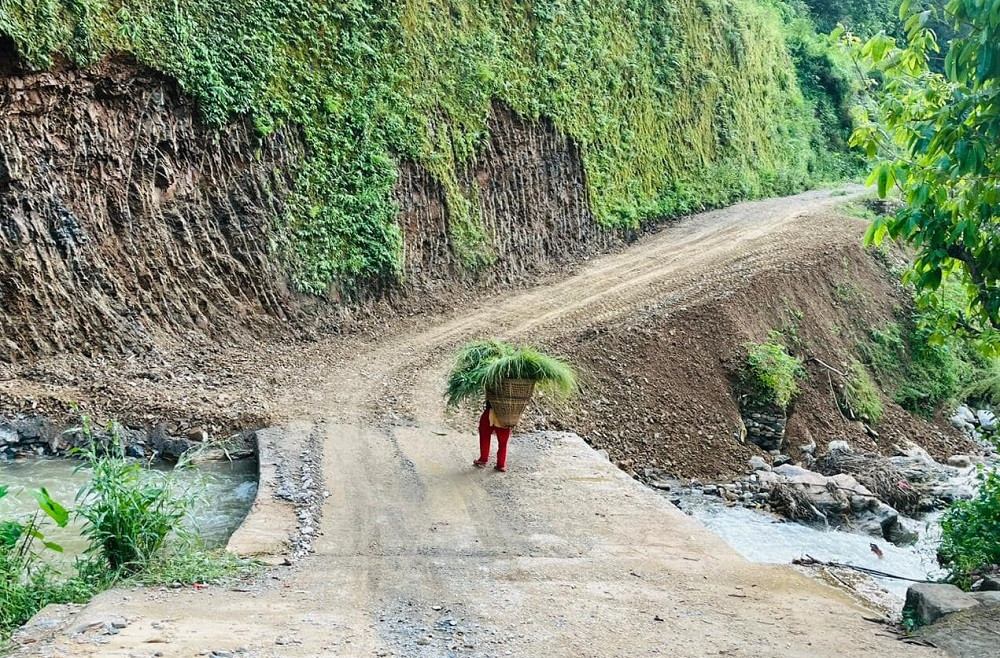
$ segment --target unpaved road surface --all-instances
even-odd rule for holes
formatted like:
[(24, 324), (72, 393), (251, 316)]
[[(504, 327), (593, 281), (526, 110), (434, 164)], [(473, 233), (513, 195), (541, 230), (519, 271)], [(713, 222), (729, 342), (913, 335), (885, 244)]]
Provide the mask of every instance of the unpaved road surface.
[[(574, 435), (548, 433), (514, 436), (507, 474), (472, 468), (476, 443), (471, 412), (447, 418), (440, 396), (450, 351), (463, 340), (488, 335), (542, 342), (568, 327), (586, 327), (650, 305), (681, 305), (746, 284), (753, 273), (803, 262), (836, 241), (857, 240), (863, 228), (829, 211), (837, 199), (817, 191), (791, 198), (751, 203), (686, 219), (618, 254), (594, 260), (572, 276), (472, 309), (466, 308), (343, 351), (325, 342), (301, 348), (274, 403), (288, 419), (284, 448), (290, 460), (308, 443), (321, 446), (325, 497), (313, 554), (290, 567), (275, 567), (257, 584), (243, 588), (117, 590), (99, 596), (56, 636), (22, 648), (25, 655), (137, 656), (437, 656), (617, 657), (632, 656), (933, 656), (930, 650), (900, 643), (881, 626), (861, 619), (867, 613), (841, 593), (785, 567), (750, 564), (657, 493), (628, 478)], [(257, 527), (281, 524), (273, 508), (265, 505), (250, 522)], [(111, 634), (93, 631), (116, 617), (121, 621)]]

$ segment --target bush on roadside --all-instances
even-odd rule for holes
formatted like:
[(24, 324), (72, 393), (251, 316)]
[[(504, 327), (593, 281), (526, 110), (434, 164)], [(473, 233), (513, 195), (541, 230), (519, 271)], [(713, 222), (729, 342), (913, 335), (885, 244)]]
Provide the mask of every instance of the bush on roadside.
[(87, 552), (103, 560), (112, 571), (127, 576), (142, 570), (158, 554), (171, 532), (186, 538), (183, 523), (194, 501), (190, 493), (179, 490), (172, 472), (165, 474), (149, 472), (134, 460), (127, 457), (116, 426), (111, 424), (111, 441), (105, 447), (90, 439), (88, 447), (75, 451), (84, 461), (80, 468), (92, 468), (91, 480), (78, 492), (77, 499), (81, 503), (76, 510), (77, 515), (86, 521), (82, 533), (91, 545)]
[[(99, 592), (127, 580), (142, 585), (212, 583), (253, 574), (260, 564), (218, 551), (205, 550), (183, 524), (196, 492), (182, 490), (171, 475), (144, 470), (141, 464), (126, 457), (114, 425), (109, 426), (111, 441), (104, 445), (94, 440), (87, 417), (80, 429), (88, 439), (88, 447), (76, 453), (85, 459), (81, 467), (93, 469), (91, 481), (77, 493), (78, 508), (69, 511), (52, 499), (44, 489), (30, 492), (38, 503), (38, 512), (24, 518), (0, 519), (0, 640), (50, 603), (83, 602)], [(44, 552), (61, 552), (63, 548), (45, 539), (43, 523), (65, 526), (73, 514), (86, 521), (82, 532), (89, 545), (83, 557), (76, 560), (71, 574), (61, 573), (45, 560)], [(8, 487), (0, 485), (0, 499), (7, 495)]]
[[(48, 522), (64, 528), (69, 519), (69, 512), (43, 489), (30, 491), (38, 505), (37, 511), (25, 517), (0, 521), (0, 638), (29, 619), (38, 610), (50, 603), (65, 603), (85, 600), (93, 593), (85, 582), (79, 578), (63, 579), (57, 571), (43, 559), (43, 552), (62, 552), (62, 547), (46, 539), (44, 532)], [(0, 500), (8, 495), (9, 487), (0, 485)]]
[(744, 344), (748, 352), (746, 363), (741, 373), (741, 381), (754, 404), (763, 405), (773, 404), (785, 411), (798, 392), (797, 379), (804, 376), (805, 372), (800, 359), (789, 354), (784, 346), (773, 341), (761, 344), (751, 342)]
[(953, 502), (942, 518), (942, 542), (938, 552), (938, 560), (949, 572), (949, 580), (967, 589), (979, 574), (997, 568), (1000, 564), (1000, 479), (1000, 472), (982, 472), (980, 479), (980, 487), (975, 498)]

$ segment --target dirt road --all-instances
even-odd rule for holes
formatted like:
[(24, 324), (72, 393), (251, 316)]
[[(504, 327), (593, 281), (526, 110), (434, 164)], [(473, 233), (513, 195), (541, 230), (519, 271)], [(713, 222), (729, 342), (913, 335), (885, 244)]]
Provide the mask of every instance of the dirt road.
[[(341, 358), (324, 342), (302, 349), (274, 403), (287, 419), (287, 458), (310, 442), (321, 446), (325, 499), (313, 554), (291, 567), (276, 567), (251, 590), (117, 590), (98, 597), (73, 620), (69, 632), (24, 649), (34, 655), (140, 656), (476, 656), (577, 657), (672, 656), (931, 656), (890, 638), (845, 596), (786, 567), (751, 565), (658, 494), (631, 480), (572, 434), (515, 435), (508, 474), (474, 469), (470, 415), (446, 418), (440, 396), (449, 352), (461, 341), (488, 334), (535, 342), (570, 326), (589, 326), (650, 305), (680, 305), (745, 284), (752, 273), (802, 263), (834, 242), (857, 239), (863, 228), (826, 211), (842, 199), (815, 192), (785, 199), (751, 203), (686, 219), (618, 254), (592, 261), (576, 274), (478, 309), (457, 309), (450, 315), (358, 347)], [(108, 636), (92, 630), (122, 615), (125, 621)], [(268, 526), (267, 512), (251, 522)]]

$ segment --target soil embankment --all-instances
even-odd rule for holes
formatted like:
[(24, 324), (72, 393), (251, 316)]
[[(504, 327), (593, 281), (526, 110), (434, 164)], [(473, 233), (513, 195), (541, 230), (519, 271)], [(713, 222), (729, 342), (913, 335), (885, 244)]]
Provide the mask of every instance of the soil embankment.
[[(337, 293), (322, 301), (296, 293), (289, 279), (280, 218), (306, 148), (301, 135), (288, 126), (262, 138), (247, 119), (217, 130), (199, 120), (195, 106), (171, 80), (120, 55), (85, 70), (67, 66), (47, 73), (0, 72), (0, 334), (0, 362), (29, 361), (40, 355), (140, 354), (193, 343), (209, 350), (217, 344), (304, 336), (310, 330), (339, 331), (351, 323)], [(477, 210), (498, 265), (476, 273), (461, 266), (449, 229), (444, 189), (426, 170), (411, 162), (401, 163), (395, 195), (404, 247), (400, 283), (369, 283), (354, 291), (353, 312), (381, 317), (445, 304), (472, 288), (523, 282), (540, 273), (605, 250), (622, 240), (599, 227), (591, 214), (579, 148), (546, 120), (526, 121), (498, 103), (489, 120), (490, 139), (456, 178), (462, 189), (480, 205)]]
[(912, 298), (886, 266), (884, 256), (860, 249), (865, 223), (832, 216), (802, 218), (803, 227), (841, 232), (823, 248), (788, 256), (779, 243), (706, 273), (703, 284), (710, 292), (684, 304), (652, 294), (647, 306), (617, 319), (597, 319), (572, 328), (551, 343), (586, 368), (587, 395), (569, 409), (553, 409), (542, 424), (571, 427), (597, 448), (603, 448), (627, 471), (641, 472), (646, 467), (663, 470), (679, 478), (727, 479), (746, 471), (748, 458), (767, 453), (743, 436), (738, 379), (747, 352), (743, 344), (777, 339), (805, 362), (806, 376), (799, 380), (800, 393), (789, 409), (782, 451), (799, 460), (801, 446), (819, 446), (818, 455), (832, 440), (845, 440), (857, 450), (893, 455), (896, 447), (915, 442), (941, 461), (977, 448), (941, 416), (924, 419), (908, 413), (883, 392), (878, 393), (886, 413), (872, 428), (847, 416), (837, 403), (842, 378), (830, 368), (845, 372), (873, 330), (904, 320), (912, 310)]
[[(719, 298), (732, 299), (780, 272), (822, 262), (829, 252), (856, 244), (856, 222), (830, 211), (837, 200), (820, 192), (750, 204), (689, 218), (619, 254), (595, 260), (572, 275), (474, 307), (459, 307), (448, 314), (405, 321), (377, 336), (363, 335), (269, 348), (228, 361), (223, 350), (200, 366), (205, 373), (220, 365), (232, 372), (231, 396), (260, 395), (260, 407), (286, 423), (287, 439), (276, 447), (294, 456), (309, 444), (321, 451), (325, 491), (313, 554), (245, 591), (207, 590), (110, 592), (97, 598), (69, 627), (98, 629), (71, 639), (59, 633), (28, 648), (71, 646), (73, 655), (128, 656), (140, 650), (178, 656), (221, 650), (246, 656), (367, 655), (433, 656), (461, 651), (466, 655), (582, 656), (713, 655), (921, 655), (930, 651), (897, 643), (840, 593), (786, 568), (750, 564), (659, 496), (627, 477), (579, 440), (565, 435), (530, 435), (514, 443), (506, 475), (472, 469), (472, 412), (448, 419), (441, 403), (441, 384), (454, 346), (471, 337), (497, 335), (559, 347), (569, 334), (628, 321), (653, 305), (679, 315)], [(167, 380), (156, 390), (175, 404), (190, 391)], [(740, 446), (720, 433), (719, 458)], [(116, 616), (124, 617), (109, 636), (99, 631)], [(266, 372), (274, 387), (259, 384)], [(700, 374), (691, 372), (693, 394)]]

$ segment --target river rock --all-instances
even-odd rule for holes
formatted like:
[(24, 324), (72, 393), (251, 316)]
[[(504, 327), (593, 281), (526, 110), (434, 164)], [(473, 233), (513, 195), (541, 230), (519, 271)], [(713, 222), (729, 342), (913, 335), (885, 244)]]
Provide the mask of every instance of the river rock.
[(770, 471), (771, 467), (762, 457), (755, 455), (748, 460), (748, 464), (751, 470), (755, 472), (758, 471)]
[(956, 429), (960, 430), (968, 434), (973, 432), (976, 426), (971, 423), (966, 422), (957, 416), (953, 416), (950, 420), (951, 425)]
[(818, 484), (825, 487), (826, 482), (826, 478), (820, 474), (793, 464), (785, 464), (773, 469), (775, 473), (788, 481), (794, 480), (812, 484)]
[(915, 618), (922, 624), (931, 624), (946, 615), (979, 605), (978, 601), (954, 585), (935, 583), (918, 583), (908, 587), (904, 611), (911, 611), (915, 614)]
[(963, 404), (958, 406), (951, 420), (953, 424), (957, 421), (964, 424), (973, 425), (977, 424), (978, 420), (975, 413), (966, 405)]
[(996, 416), (990, 410), (979, 410), (976, 414), (979, 425), (984, 431), (991, 432), (996, 431), (998, 424)]
[(793, 462), (792, 458), (788, 455), (783, 454), (779, 454), (776, 456), (774, 456), (772, 463), (773, 466), (779, 466)]
[(978, 602), (983, 605), (991, 605), (993, 606), (1000, 605), (1000, 591), (978, 591), (976, 592), (971, 592), (969, 595)]
[(781, 481), (782, 478), (777, 474), (769, 470), (767, 471), (758, 471), (756, 474), (757, 482), (761, 488), (767, 489)]
[[(856, 512), (851, 521), (852, 527), (857, 530), (876, 537), (882, 538), (896, 545), (904, 545), (910, 543), (916, 539), (916, 535), (905, 528), (900, 522), (898, 511), (884, 502), (872, 500), (872, 504)], [(861, 498), (852, 498), (852, 506)]]
[(214, 461), (222, 461), (228, 459), (229, 455), (226, 451), (220, 448), (201, 448), (190, 451), (190, 460), (192, 464), (197, 464)]
[(16, 444), (19, 442), (19, 437), (17, 433), (11, 429), (7, 427), (0, 426), (0, 447)]
[(852, 452), (852, 449), (848, 442), (844, 440), (837, 440), (831, 441), (828, 445), (828, 452), (842, 451), (845, 452)]
[(972, 462), (971, 458), (966, 455), (952, 455), (947, 460), (947, 465), (959, 468), (967, 468), (971, 466)]
[(985, 591), (1000, 591), (1000, 576), (985, 576), (980, 586), (980, 590)]
[(906, 479), (921, 496), (921, 508), (926, 511), (943, 507), (957, 500), (973, 498), (975, 491), (975, 479), (968, 473), (962, 473), (959, 469), (936, 462), (928, 456), (896, 456), (888, 459), (903, 475)]

